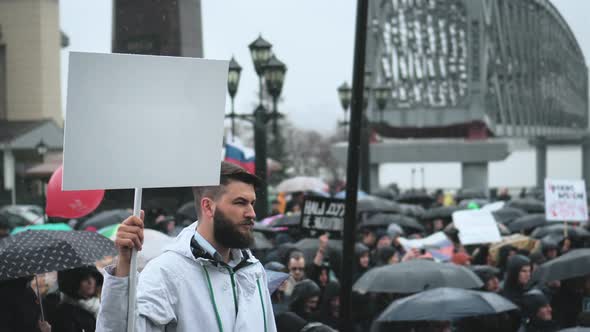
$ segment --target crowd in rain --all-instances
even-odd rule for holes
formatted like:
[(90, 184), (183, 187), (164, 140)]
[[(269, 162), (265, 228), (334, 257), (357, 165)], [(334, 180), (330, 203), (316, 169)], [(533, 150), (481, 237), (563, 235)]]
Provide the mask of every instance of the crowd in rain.
[[(389, 186), (370, 195), (359, 192), (354, 257), (342, 258), (342, 240), (339, 234), (310, 231), (301, 227), (301, 213), (305, 199), (311, 196), (345, 196), (342, 194), (304, 190), (279, 193), (272, 201), (271, 217), (256, 221), (252, 251), (263, 264), (268, 274), (280, 276), (278, 285), (270, 286), (276, 325), (278, 332), (343, 331), (340, 318), (341, 271), (343, 260), (353, 259), (352, 319), (355, 331), (442, 332), (459, 331), (497, 332), (568, 331), (584, 331), (583, 326), (590, 326), (590, 248), (590, 232), (585, 223), (555, 223), (546, 221), (542, 190), (524, 190), (513, 197), (505, 189), (491, 194), (467, 190), (454, 192), (414, 190), (403, 192)], [(0, 278), (0, 331), (51, 331), (55, 332), (94, 331), (100, 303), (103, 267), (117, 258), (107, 256), (95, 265), (11, 279)], [(182, 229), (196, 220), (196, 214), (189, 202), (173, 212), (157, 208), (146, 211), (145, 245), (140, 255), (140, 270), (164, 248)], [(463, 246), (453, 220), (453, 212), (482, 209), (495, 203), (492, 213), (502, 237), (500, 242)], [(130, 214), (129, 210), (102, 211), (89, 218), (65, 222), (64, 227), (95, 232), (106, 238), (114, 239), (117, 225)], [(0, 250), (5, 250), (8, 239), (18, 235), (8, 218), (0, 214)]]

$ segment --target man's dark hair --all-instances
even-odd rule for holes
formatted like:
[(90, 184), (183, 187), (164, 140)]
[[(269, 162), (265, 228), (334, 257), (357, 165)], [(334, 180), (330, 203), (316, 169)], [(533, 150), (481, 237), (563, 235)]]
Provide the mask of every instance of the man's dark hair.
[(264, 185), (263, 181), (255, 175), (248, 172), (240, 166), (235, 164), (223, 161), (221, 162), (220, 181), (220, 186), (208, 186), (194, 187), (192, 188), (197, 216), (199, 219), (201, 215), (200, 203), (202, 198), (207, 197), (214, 200), (219, 198), (224, 192), (224, 187), (233, 181), (242, 182), (253, 186), (255, 190), (263, 185)]

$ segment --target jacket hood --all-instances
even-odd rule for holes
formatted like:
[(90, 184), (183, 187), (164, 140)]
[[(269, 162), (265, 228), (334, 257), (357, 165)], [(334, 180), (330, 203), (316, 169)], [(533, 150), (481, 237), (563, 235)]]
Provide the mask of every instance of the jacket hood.
[(517, 254), (509, 258), (507, 263), (506, 272), (505, 287), (506, 289), (515, 290), (521, 289), (525, 288), (518, 284), (519, 273), (524, 266), (531, 265), (531, 262), (529, 258), (525, 256)]
[(313, 280), (306, 279), (296, 284), (293, 290), (291, 297), (290, 307), (295, 313), (302, 311), (304, 302), (308, 299), (314, 296), (319, 296), (321, 292), (320, 288)]

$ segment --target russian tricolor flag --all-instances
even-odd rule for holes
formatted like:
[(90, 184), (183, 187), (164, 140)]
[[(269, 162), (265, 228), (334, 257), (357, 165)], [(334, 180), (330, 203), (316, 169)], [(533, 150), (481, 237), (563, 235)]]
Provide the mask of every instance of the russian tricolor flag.
[(233, 137), (229, 134), (226, 141), (225, 152), (225, 161), (233, 163), (242, 167), (252, 174), (255, 174), (255, 155), (254, 150), (243, 145), (239, 138)]

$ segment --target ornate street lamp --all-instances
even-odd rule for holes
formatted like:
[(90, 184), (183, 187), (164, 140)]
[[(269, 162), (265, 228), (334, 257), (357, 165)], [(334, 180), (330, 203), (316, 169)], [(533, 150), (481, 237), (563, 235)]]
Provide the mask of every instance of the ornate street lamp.
[(231, 118), (231, 126), (232, 140), (235, 136), (235, 125), (234, 121), (236, 116), (235, 112), (234, 99), (237, 92), (241, 73), (242, 68), (232, 56), (229, 64), (228, 81), (228, 92), (230, 96), (231, 100), (231, 113), (227, 116)]
[(271, 52), (272, 44), (271, 44), (265, 40), (260, 35), (257, 39), (249, 45), (249, 47), (256, 72), (259, 77), (260, 93), (260, 104), (262, 104), (262, 95), (263, 91), (262, 84), (262, 76), (265, 68), (264, 67), (270, 58), (271, 56)]
[(377, 106), (378, 109), (380, 113), (380, 121), (383, 122), (384, 120), (384, 111), (388, 101), (390, 94), (390, 90), (388, 86), (384, 85), (376, 86), (373, 90), (374, 96)]
[(273, 99), (273, 109), (271, 117), (273, 121), (273, 133), (276, 137), (278, 134), (278, 129), (277, 125), (278, 119), (281, 116), (278, 112), (277, 105), (277, 101), (281, 93), (287, 67), (284, 63), (277, 59), (275, 55), (272, 55), (271, 57), (265, 65), (263, 71), (264, 71), (265, 83), (269, 94)]
[(48, 151), (48, 146), (44, 143), (45, 142), (41, 139), (39, 143), (36, 146), (36, 150), (39, 155), (43, 158), (44, 156)]
[(347, 82), (344, 82), (343, 84), (339, 86), (337, 90), (338, 92), (338, 96), (340, 100), (345, 115), (344, 117), (344, 121), (340, 123), (343, 126), (348, 126), (349, 120), (348, 122), (348, 117), (347, 113), (350, 105), (352, 95), (352, 91), (350, 86), (349, 86)]

